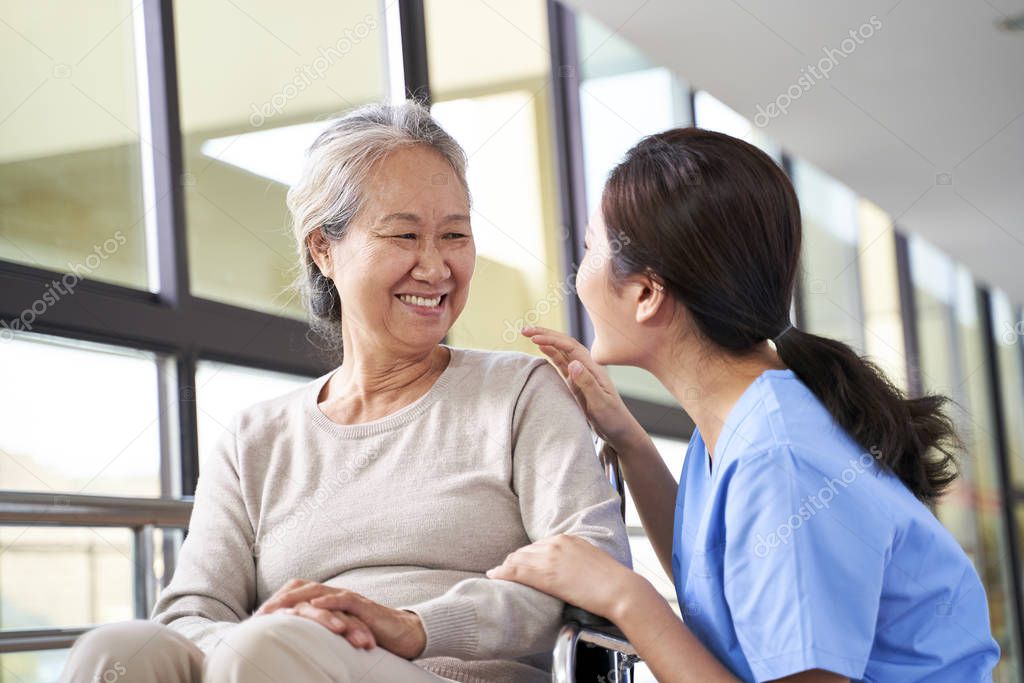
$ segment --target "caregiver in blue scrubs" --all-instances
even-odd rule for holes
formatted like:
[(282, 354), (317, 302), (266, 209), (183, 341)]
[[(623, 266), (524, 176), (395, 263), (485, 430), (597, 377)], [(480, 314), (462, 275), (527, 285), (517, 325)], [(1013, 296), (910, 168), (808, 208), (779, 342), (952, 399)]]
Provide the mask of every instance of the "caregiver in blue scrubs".
[[(544, 539), (513, 553), (488, 576), (527, 584), (610, 619), (622, 629), (660, 681), (989, 681), (1000, 652), (990, 632), (985, 591), (970, 560), (929, 509), (955, 479), (959, 444), (941, 396), (905, 397), (879, 370), (842, 343), (793, 328), (789, 317), (801, 248), (801, 212), (791, 183), (772, 159), (751, 144), (717, 133), (690, 128), (672, 130), (641, 140), (613, 171), (586, 234), (586, 252), (577, 277), (578, 293), (594, 324), (595, 338), (590, 351), (566, 335), (538, 327), (522, 331), (555, 363), (599, 434), (616, 451), (645, 528), (664, 569), (674, 580), (682, 621), (648, 582), (583, 540), (565, 535)], [(602, 366), (615, 364), (642, 367), (660, 380), (695, 423), (678, 486), (648, 436), (624, 406)]]

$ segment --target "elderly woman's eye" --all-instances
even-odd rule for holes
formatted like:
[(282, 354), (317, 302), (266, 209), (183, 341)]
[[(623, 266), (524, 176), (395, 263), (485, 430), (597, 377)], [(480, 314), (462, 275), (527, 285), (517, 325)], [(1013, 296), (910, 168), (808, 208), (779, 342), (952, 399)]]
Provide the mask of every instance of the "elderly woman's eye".
[(417, 235), (414, 233), (403, 233), (392, 236), (399, 239), (416, 239)]
[(445, 235), (445, 239), (456, 239), (465, 238), (469, 236), (463, 233), (455, 232), (450, 232)]

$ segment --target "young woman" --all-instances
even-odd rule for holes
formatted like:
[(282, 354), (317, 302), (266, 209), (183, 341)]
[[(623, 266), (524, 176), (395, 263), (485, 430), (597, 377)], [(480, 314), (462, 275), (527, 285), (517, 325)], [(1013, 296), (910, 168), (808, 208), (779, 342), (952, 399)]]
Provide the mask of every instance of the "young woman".
[[(617, 453), (648, 536), (676, 587), (682, 622), (649, 583), (585, 541), (568, 535), (555, 536), (514, 552), (488, 576), (527, 584), (614, 621), (634, 645), (660, 681), (989, 681), (1000, 651), (990, 635), (985, 591), (969, 559), (925, 505), (935, 501), (956, 477), (957, 439), (940, 395), (908, 399), (877, 370), (842, 343), (797, 330), (789, 322), (801, 243), (800, 209), (790, 181), (773, 161), (754, 146), (722, 134), (692, 128), (668, 131), (642, 140), (613, 171), (587, 233), (587, 251), (576, 283), (595, 328), (591, 351), (561, 333), (537, 328), (523, 330), (556, 365), (597, 431)], [(638, 366), (655, 374), (696, 424), (678, 486), (648, 436), (628, 412), (602, 367), (609, 364)]]

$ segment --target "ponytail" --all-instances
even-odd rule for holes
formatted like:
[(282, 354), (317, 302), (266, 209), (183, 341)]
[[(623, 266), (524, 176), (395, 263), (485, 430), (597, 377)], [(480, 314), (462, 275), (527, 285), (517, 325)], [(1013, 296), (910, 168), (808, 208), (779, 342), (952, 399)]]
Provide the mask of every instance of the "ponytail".
[(896, 474), (917, 498), (927, 503), (936, 501), (958, 476), (958, 452), (961, 446), (953, 422), (944, 411), (950, 400), (943, 395), (927, 395), (908, 399), (874, 363), (859, 356), (848, 346), (838, 341), (815, 335), (793, 328), (788, 328), (773, 341), (779, 357), (816, 396), (840, 426), (863, 448), (868, 451), (882, 464)]

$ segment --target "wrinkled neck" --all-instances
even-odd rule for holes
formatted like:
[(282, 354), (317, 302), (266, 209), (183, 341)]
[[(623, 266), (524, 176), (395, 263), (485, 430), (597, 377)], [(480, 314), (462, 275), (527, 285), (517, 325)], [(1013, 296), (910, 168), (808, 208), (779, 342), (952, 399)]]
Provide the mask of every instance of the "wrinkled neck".
[(359, 423), (381, 418), (406, 406), (426, 394), (447, 366), (451, 354), (447, 348), (439, 345), (423, 353), (404, 355), (385, 355), (381, 353), (361, 353), (357, 343), (346, 350), (343, 362), (322, 389), (318, 402), (325, 414), (341, 424)]

